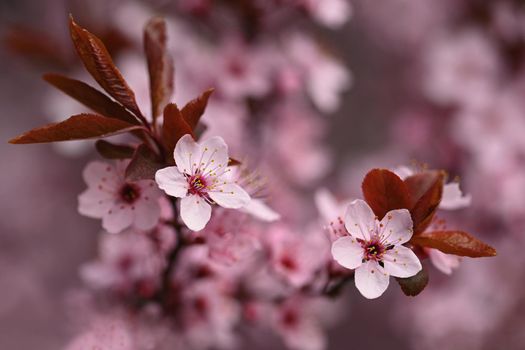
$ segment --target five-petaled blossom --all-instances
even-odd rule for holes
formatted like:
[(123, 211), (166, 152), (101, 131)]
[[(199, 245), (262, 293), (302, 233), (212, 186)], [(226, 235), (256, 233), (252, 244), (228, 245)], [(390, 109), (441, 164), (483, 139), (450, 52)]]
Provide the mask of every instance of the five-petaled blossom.
[(200, 143), (195, 142), (191, 136), (186, 134), (178, 142), (174, 150), (174, 156), (176, 165), (158, 170), (155, 176), (156, 181), (160, 188), (165, 191), (168, 195), (181, 198), (180, 209), (180, 217), (189, 229), (196, 231), (203, 229), (211, 217), (211, 204), (217, 204), (223, 208), (240, 209), (249, 203), (251, 199), (248, 193), (237, 184), (230, 180), (228, 163), (229, 159), (227, 145), (221, 137), (212, 137)]
[(355, 269), (355, 283), (357, 288), (364, 297), (371, 299), (381, 296), (387, 288), (389, 283), (389, 276), (405, 278), (413, 276), (419, 272), (422, 268), (420, 261), (412, 250), (402, 245), (410, 240), (413, 232), (413, 223), (409, 212), (405, 209), (401, 209), (389, 211), (380, 222), (367, 203), (362, 200), (355, 200), (347, 208), (345, 219), (345, 226), (349, 234), (336, 240), (332, 246), (332, 255), (339, 264), (349, 269)]
[(128, 161), (117, 161), (115, 166), (108, 163), (95, 161), (88, 164), (83, 173), (83, 177), (88, 187), (79, 197), (78, 209), (80, 214), (90, 217), (102, 219), (102, 227), (110, 233), (118, 233), (127, 228), (136, 228), (140, 230), (150, 230), (158, 223), (161, 212), (158, 201), (161, 193), (153, 180), (143, 180), (131, 182), (125, 179), (125, 171)]

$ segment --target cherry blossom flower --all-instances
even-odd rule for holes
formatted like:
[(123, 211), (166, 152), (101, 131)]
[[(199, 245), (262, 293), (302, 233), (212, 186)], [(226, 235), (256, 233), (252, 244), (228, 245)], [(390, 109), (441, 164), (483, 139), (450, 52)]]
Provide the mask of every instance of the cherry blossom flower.
[(204, 239), (209, 250), (209, 256), (212, 260), (225, 265), (231, 266), (242, 261), (244, 263), (251, 258), (258, 255), (256, 253), (260, 248), (260, 230), (248, 216), (238, 211), (234, 211), (224, 209), (214, 211), (211, 219), (206, 228), (198, 233)]
[(298, 288), (303, 287), (311, 283), (316, 275), (324, 264), (328, 262), (329, 247), (327, 239), (315, 231), (308, 231), (302, 234), (297, 233), (284, 225), (274, 225), (267, 234), (267, 242), (271, 258), (270, 264), (273, 271), (276, 275), (290, 285)]
[(217, 50), (213, 55), (208, 56), (214, 63), (209, 63), (210, 73), (214, 75), (219, 92), (225, 94), (227, 98), (235, 99), (250, 96), (260, 97), (265, 95), (270, 90), (271, 84), (270, 67), (266, 58), (268, 56), (263, 54), (264, 47), (259, 50), (246, 45), (240, 40), (234, 37), (228, 37)]
[(240, 319), (242, 311), (238, 302), (229, 295), (222, 287), (219, 282), (208, 280), (203, 280), (192, 284), (184, 289), (181, 304), (182, 305), (181, 316), (184, 330), (183, 335), (190, 348), (195, 349), (208, 349), (212, 348), (225, 349), (233, 349), (238, 341), (235, 335), (235, 327), (238, 323)]
[(157, 224), (160, 216), (160, 208), (158, 201), (161, 193), (153, 180), (143, 180), (132, 182), (125, 180), (125, 171), (128, 161), (119, 161), (114, 165), (107, 163), (96, 161), (88, 164), (83, 173), (84, 180), (89, 188), (79, 195), (78, 211), (83, 215), (94, 218), (102, 218), (102, 227), (110, 233), (118, 233), (130, 227), (142, 230), (149, 230)]
[(289, 61), (290, 67), (284, 67), (292, 70), (298, 70), (297, 75), (303, 79), (304, 87), (318, 109), (324, 113), (333, 113), (339, 106), (341, 101), (340, 94), (352, 85), (352, 76), (348, 69), (337, 60), (323, 52), (312, 38), (296, 33), (287, 38), (286, 44), (288, 48)]
[[(311, 304), (312, 300), (299, 297), (293, 297), (275, 309), (274, 314), (274, 322), (272, 322), (276, 332), (281, 335), (285, 343), (289, 349), (306, 350), (322, 350), (327, 348), (327, 339), (318, 316), (314, 311)], [(317, 299), (312, 302), (319, 302)]]
[(228, 174), (230, 170), (228, 166), (228, 147), (221, 137), (213, 137), (199, 144), (189, 135), (184, 135), (178, 142), (174, 151), (176, 166), (168, 167), (157, 171), (155, 178), (158, 186), (169, 195), (181, 198), (180, 213), (182, 221), (192, 230), (197, 231), (203, 229), (211, 217), (211, 204), (217, 204), (225, 208), (239, 209), (247, 205), (250, 201), (250, 196), (245, 190), (235, 183), (229, 181)]
[(410, 277), (418, 273), (422, 268), (420, 261), (412, 250), (402, 245), (411, 239), (413, 222), (407, 209), (390, 210), (380, 222), (366, 202), (362, 200), (355, 200), (348, 207), (345, 218), (345, 225), (348, 232), (348, 236), (340, 238), (332, 244), (332, 255), (337, 262), (348, 269), (355, 269), (355, 284), (360, 293), (367, 298), (372, 299), (381, 296), (387, 288), (389, 283), (389, 275), (404, 278)]
[(175, 234), (170, 226), (161, 225), (148, 232), (138, 232), (134, 230), (128, 230), (118, 235), (102, 235), (99, 244), (100, 258), (81, 267), (81, 276), (88, 285), (94, 289), (99, 290), (106, 289), (117, 292), (123, 295), (136, 291), (143, 296), (149, 296), (157, 289), (162, 271), (166, 264), (165, 256), (175, 245)]
[(459, 33), (449, 34), (433, 40), (426, 53), (425, 61), (427, 70), (425, 75), (426, 79), (424, 88), (427, 95), (431, 100), (441, 104), (458, 103), (475, 103), (482, 101), (493, 93), (493, 85), (498, 80), (500, 72), (499, 61), (493, 42), (481, 32), (474, 29), (468, 29)]

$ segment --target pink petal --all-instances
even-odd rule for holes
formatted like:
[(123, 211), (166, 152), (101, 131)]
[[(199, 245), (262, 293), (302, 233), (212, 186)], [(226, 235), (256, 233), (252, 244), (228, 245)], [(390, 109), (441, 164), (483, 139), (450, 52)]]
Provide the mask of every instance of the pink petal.
[(362, 200), (358, 199), (350, 203), (346, 211), (345, 218), (345, 226), (347, 230), (352, 236), (366, 240), (370, 240), (370, 232), (375, 230), (376, 226), (376, 217), (372, 210), (366, 202)]
[(225, 208), (237, 209), (245, 206), (249, 203), (251, 199), (248, 193), (243, 189), (239, 186), (235, 184), (226, 184), (216, 186), (215, 190), (208, 193), (211, 199), (215, 201), (219, 205)]
[(368, 299), (372, 299), (377, 298), (383, 294), (388, 287), (389, 283), (389, 275), (381, 268), (377, 262), (372, 261), (368, 261), (355, 270), (355, 284), (357, 288), (364, 297)]
[(114, 204), (114, 197), (112, 194), (105, 191), (102, 191), (95, 187), (96, 188), (89, 188), (82, 193), (78, 197), (78, 210), (80, 214), (86, 216), (94, 218), (102, 218)]
[(204, 174), (222, 173), (227, 167), (229, 159), (228, 154), (228, 147), (224, 141), (221, 137), (216, 136), (208, 139), (204, 141), (200, 144), (202, 154), (201, 159), (199, 166)]
[(203, 229), (208, 222), (211, 216), (211, 206), (202, 198), (198, 196), (194, 195), (189, 195), (191, 196), (185, 197), (181, 200), (180, 214), (182, 220), (188, 228), (194, 231), (198, 231)]
[(384, 265), (384, 270), (389, 274), (396, 277), (407, 278), (415, 275), (423, 268), (420, 261), (412, 250), (406, 247), (402, 246), (395, 246), (393, 249), (389, 250), (385, 253), (383, 261)]
[(134, 207), (132, 206), (134, 214), (134, 226), (141, 230), (147, 230), (151, 229), (156, 226), (159, 220), (160, 216), (160, 206), (158, 200), (152, 199), (149, 196), (148, 199), (141, 198), (135, 203)]
[[(141, 196), (147, 196), (150, 198), (158, 199), (162, 195), (162, 191), (159, 188), (155, 181), (151, 180), (142, 180), (135, 182), (140, 188), (141, 192)], [(179, 171), (176, 168), (177, 172)]]
[(104, 229), (110, 233), (118, 233), (130, 226), (133, 222), (133, 214), (130, 206), (117, 204), (106, 213), (103, 218), (102, 225)]
[(305, 315), (298, 315), (297, 317), (301, 318), (292, 326), (279, 324), (279, 331), (282, 335), (286, 344), (290, 349), (313, 350), (322, 350), (327, 348), (327, 342), (326, 335), (319, 323)]
[(425, 250), (429, 256), (430, 260), (435, 267), (442, 272), (448, 275), (452, 273), (455, 268), (459, 267), (460, 261), (460, 257), (454, 255), (446, 254), (436, 249), (429, 248), (425, 248)]
[(184, 175), (180, 172), (178, 168), (173, 166), (158, 170), (155, 175), (155, 180), (159, 188), (166, 192), (168, 195), (180, 198), (186, 197), (188, 190), (188, 182)]
[(379, 229), (381, 238), (385, 243), (398, 245), (409, 241), (413, 233), (413, 224), (409, 210), (404, 209), (395, 210), (389, 211), (381, 221)]
[(194, 169), (200, 160), (201, 156), (200, 146), (194, 141), (191, 135), (186, 134), (178, 141), (175, 147), (174, 152), (174, 157), (177, 167), (181, 173), (192, 174)]
[(362, 264), (363, 254), (363, 249), (360, 243), (358, 243), (354, 237), (347, 236), (337, 239), (332, 245), (331, 251), (334, 259), (341, 265), (346, 268), (350, 269), (354, 269), (358, 267)]
[(314, 198), (316, 206), (318, 210), (322, 216), (324, 221), (329, 222), (337, 218), (340, 214), (340, 206), (333, 194), (325, 188), (316, 191)]
[(114, 188), (118, 186), (120, 177), (117, 172), (115, 167), (111, 164), (103, 162), (97, 161), (93, 161), (88, 164), (84, 169), (82, 175), (84, 180), (89, 187), (95, 187), (104, 182), (106, 187)]

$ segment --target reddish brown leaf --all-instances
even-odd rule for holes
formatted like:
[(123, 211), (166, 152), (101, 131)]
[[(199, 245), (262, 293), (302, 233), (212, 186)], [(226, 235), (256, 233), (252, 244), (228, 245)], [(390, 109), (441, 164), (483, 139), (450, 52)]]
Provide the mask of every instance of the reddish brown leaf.
[(71, 117), (63, 122), (50, 124), (45, 126), (33, 129), (8, 141), (13, 144), (21, 144), (42, 143), (62, 141), (87, 139), (92, 138), (101, 138), (127, 132), (143, 128), (142, 126), (133, 125), (120, 120), (115, 119), (93, 114), (79, 114)]
[(414, 235), (417, 235), (424, 231), (430, 224), (440, 203), (442, 196), (443, 185), (445, 177), (444, 171), (428, 171), (408, 177), (404, 180), (410, 194), (410, 210), (414, 226)]
[(163, 117), (162, 140), (167, 152), (167, 156), (172, 160), (172, 155), (176, 144), (181, 137), (186, 134), (189, 134), (193, 136), (192, 130), (188, 124), (182, 116), (182, 115), (176, 104), (171, 103), (166, 106), (164, 110)]
[(102, 41), (94, 35), (81, 27), (70, 17), (70, 29), (72, 40), (77, 52), (88, 71), (102, 88), (111, 96), (138, 117), (145, 122), (145, 120), (136, 102), (134, 93), (130, 88), (113, 62), (113, 61)]
[(165, 20), (159, 17), (154, 17), (147, 24), (144, 31), (144, 48), (146, 55), (148, 66), (150, 86), (150, 92), (152, 108), (152, 116), (154, 121), (161, 112), (163, 107), (168, 103), (173, 92), (174, 80), (174, 71), (173, 60), (166, 48), (166, 25)]
[(131, 161), (126, 169), (126, 179), (130, 181), (135, 181), (147, 179), (154, 179), (156, 171), (164, 167), (166, 167), (159, 158), (151, 149), (144, 144), (141, 144), (136, 150)]
[(410, 204), (408, 191), (405, 184), (397, 175), (390, 171), (385, 169), (372, 169), (365, 177), (362, 184), (362, 190), (365, 199), (380, 220), (388, 211), (396, 209), (406, 208), (408, 209)]
[(128, 145), (113, 144), (105, 140), (98, 140), (95, 144), (96, 149), (100, 155), (107, 159), (125, 159), (132, 158), (135, 152), (135, 148)]
[(139, 121), (120, 104), (112, 100), (107, 96), (89, 85), (80, 81), (57, 74), (50, 74), (52, 73), (43, 75), (44, 80), (63, 92), (86, 106), (96, 112), (104, 116), (122, 120), (132, 124), (139, 124)]
[(411, 243), (425, 247), (437, 249), (445, 253), (461, 256), (465, 256), (474, 258), (479, 257), (488, 257), (498, 255), (495, 249), (489, 245), (477, 239), (466, 232), (458, 231), (435, 231), (433, 232), (425, 232), (417, 236), (412, 238)]
[(204, 113), (208, 102), (209, 98), (214, 91), (214, 89), (208, 89), (198, 97), (192, 100), (185, 105), (181, 111), (182, 114), (193, 131), (196, 127), (200, 119)]
[(429, 278), (428, 273), (424, 267), (420, 272), (413, 276), (408, 278), (396, 278), (397, 281), (405, 295), (410, 296), (415, 296), (421, 293), (427, 285)]

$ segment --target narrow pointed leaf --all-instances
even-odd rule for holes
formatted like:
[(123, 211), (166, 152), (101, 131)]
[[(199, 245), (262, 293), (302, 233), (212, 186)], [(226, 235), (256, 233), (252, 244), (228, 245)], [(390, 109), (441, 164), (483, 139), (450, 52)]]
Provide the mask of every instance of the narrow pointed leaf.
[(465, 232), (459, 231), (435, 231), (433, 232), (425, 232), (412, 238), (411, 243), (425, 247), (437, 249), (444, 253), (475, 258), (482, 257), (489, 257), (497, 255), (496, 249)]
[(151, 104), (153, 120), (155, 121), (157, 116), (161, 114), (163, 108), (168, 102), (173, 92), (174, 82), (174, 69), (173, 60), (166, 48), (166, 25), (165, 20), (159, 17), (154, 17), (147, 24), (144, 31), (144, 48), (147, 60), (149, 75)]
[(404, 180), (410, 194), (410, 210), (414, 226), (414, 235), (417, 235), (424, 231), (430, 224), (436, 212), (442, 197), (443, 186), (445, 175), (443, 171), (428, 171), (408, 177)]
[(403, 181), (394, 173), (386, 169), (372, 169), (365, 177), (362, 184), (362, 190), (365, 199), (377, 216), (381, 219), (388, 211), (396, 209), (406, 208), (408, 209), (410, 204), (408, 191)]
[(122, 76), (120, 72), (114, 64), (112, 59), (102, 41), (94, 35), (74, 22), (70, 16), (70, 31), (72, 40), (78, 54), (87, 70), (97, 82), (107, 93), (142, 120), (145, 120), (137, 105), (134, 93)]
[(110, 136), (135, 130), (142, 129), (142, 126), (133, 125), (117, 119), (106, 117), (94, 114), (81, 114), (73, 116), (62, 122), (50, 124), (45, 126), (33, 129), (14, 138), (8, 141), (13, 144), (21, 144), (44, 143), (61, 141), (78, 140), (94, 138), (100, 138)]
[(135, 152), (135, 148), (131, 146), (127, 145), (114, 144), (109, 142), (105, 140), (98, 140), (95, 144), (96, 149), (100, 155), (107, 159), (125, 159), (132, 158)]
[(193, 136), (192, 130), (188, 124), (183, 117), (181, 113), (176, 104), (172, 103), (166, 106), (164, 110), (163, 116), (162, 139), (164, 145), (166, 149), (167, 156), (172, 160), (172, 155), (176, 144), (180, 138), (186, 134), (189, 134)]
[(203, 93), (198, 97), (192, 100), (185, 105), (181, 111), (182, 114), (193, 131), (196, 127), (200, 119), (204, 113), (207, 106), (208, 101), (211, 95), (214, 91), (214, 89), (209, 89)]
[(405, 295), (410, 296), (415, 296), (421, 293), (427, 285), (429, 280), (428, 273), (424, 267), (420, 272), (413, 276), (408, 278), (396, 278), (396, 279), (402, 290)]
[(156, 171), (166, 166), (153, 151), (148, 147), (144, 144), (141, 144), (136, 150), (131, 161), (126, 169), (126, 179), (130, 181), (135, 181), (147, 179), (154, 179)]
[(132, 124), (139, 124), (138, 120), (120, 104), (112, 100), (107, 96), (84, 82), (66, 77), (59, 74), (54, 74), (50, 73), (44, 75), (43, 79), (55, 87), (92, 110), (95, 112), (107, 117), (119, 119)]

